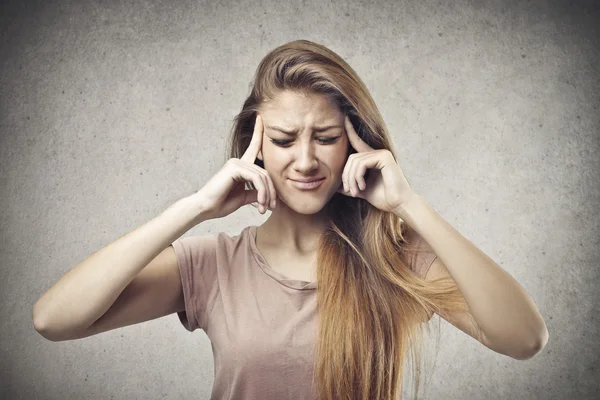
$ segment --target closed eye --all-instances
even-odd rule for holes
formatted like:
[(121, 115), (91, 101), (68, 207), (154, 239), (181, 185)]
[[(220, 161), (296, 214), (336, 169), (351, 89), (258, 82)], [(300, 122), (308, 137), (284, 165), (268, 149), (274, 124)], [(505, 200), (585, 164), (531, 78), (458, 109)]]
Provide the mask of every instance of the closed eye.
[[(271, 142), (281, 147), (289, 147), (288, 145), (293, 141), (291, 140), (281, 140), (271, 139)], [(324, 144), (331, 144), (337, 141), (341, 136), (337, 136), (339, 137), (329, 138), (317, 138), (318, 141)]]

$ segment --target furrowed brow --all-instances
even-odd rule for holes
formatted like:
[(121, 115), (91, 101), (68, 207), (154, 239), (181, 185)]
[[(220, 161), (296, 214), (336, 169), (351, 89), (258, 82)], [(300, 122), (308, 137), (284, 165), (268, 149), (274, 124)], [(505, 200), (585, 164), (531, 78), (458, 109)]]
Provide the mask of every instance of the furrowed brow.
[[(276, 130), (280, 132), (288, 135), (293, 136), (297, 135), (298, 131), (296, 130), (286, 130), (280, 127), (274, 126), (266, 126), (267, 129)], [(342, 128), (341, 126), (337, 125), (328, 125), (330, 126), (319, 127), (315, 128), (314, 131), (319, 132), (324, 132), (330, 129), (335, 128)]]

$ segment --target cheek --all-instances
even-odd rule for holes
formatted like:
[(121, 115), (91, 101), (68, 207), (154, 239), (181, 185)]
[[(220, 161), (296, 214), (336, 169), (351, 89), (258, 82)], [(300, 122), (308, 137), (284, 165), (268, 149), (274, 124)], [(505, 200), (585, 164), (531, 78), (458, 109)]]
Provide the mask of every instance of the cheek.
[(330, 157), (332, 168), (341, 175), (343, 171), (347, 161), (348, 157), (347, 153), (343, 150), (346, 148), (337, 148)]
[(264, 168), (268, 173), (272, 180), (276, 180), (280, 174), (280, 172), (286, 164), (282, 152), (279, 152), (275, 149), (267, 148), (263, 148), (263, 162)]
[(280, 151), (278, 151), (278, 147), (270, 143), (263, 143), (262, 149), (263, 159), (267, 161), (267, 163), (270, 167), (275, 166), (281, 162), (282, 155)]

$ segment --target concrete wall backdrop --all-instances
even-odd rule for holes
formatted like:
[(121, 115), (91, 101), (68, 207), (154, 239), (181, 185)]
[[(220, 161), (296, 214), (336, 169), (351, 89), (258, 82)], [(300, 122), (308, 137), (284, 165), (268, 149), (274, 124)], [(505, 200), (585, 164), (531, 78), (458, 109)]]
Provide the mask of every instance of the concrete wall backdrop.
[[(413, 186), (443, 217), (519, 281), (533, 298), (546, 320), (551, 339), (543, 352), (528, 361), (518, 361), (491, 351), (441, 319), (441, 342), (425, 399), (597, 399), (600, 344), (598, 330), (600, 157), (599, 118), (599, 6), (591, 1), (289, 1), (70, 1), (4, 1), (1, 14), (0, 115), (1, 260), (0, 279), (1, 338), (0, 399), (209, 398), (213, 379), (213, 363), (210, 342), (202, 330), (189, 334), (174, 315), (75, 341), (54, 343), (44, 339), (33, 329), (32, 308), (36, 300), (68, 270), (94, 252), (151, 219), (179, 199), (196, 191), (225, 163), (225, 142), (235, 114), (239, 112), (258, 62), (271, 48), (301, 38), (323, 43), (348, 61), (368, 86), (393, 135), (403, 170)], [(186, 236), (220, 231), (236, 234), (248, 224), (259, 224), (267, 218), (248, 206), (223, 219), (208, 221), (186, 232)]]

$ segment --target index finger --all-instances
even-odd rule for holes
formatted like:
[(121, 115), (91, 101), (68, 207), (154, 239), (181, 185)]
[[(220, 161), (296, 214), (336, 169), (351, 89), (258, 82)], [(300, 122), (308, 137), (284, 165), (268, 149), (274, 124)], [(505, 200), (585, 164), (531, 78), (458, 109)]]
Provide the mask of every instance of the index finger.
[(346, 115), (345, 120), (345, 127), (348, 138), (352, 147), (358, 152), (367, 152), (374, 150), (367, 143), (362, 140), (356, 132), (352, 124), (348, 115)]
[(241, 159), (242, 160), (253, 164), (261, 148), (262, 142), (263, 130), (263, 126), (262, 119), (257, 113), (254, 129), (252, 138), (250, 143), (247, 149), (242, 156)]

